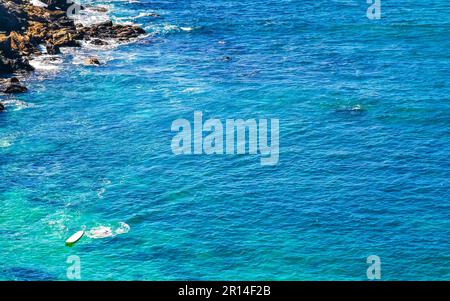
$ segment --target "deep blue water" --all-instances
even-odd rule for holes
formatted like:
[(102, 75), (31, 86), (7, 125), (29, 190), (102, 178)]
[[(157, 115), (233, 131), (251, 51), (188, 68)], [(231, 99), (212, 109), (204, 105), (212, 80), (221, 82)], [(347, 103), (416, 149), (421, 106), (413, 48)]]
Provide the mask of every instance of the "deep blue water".
[[(329, 1), (321, 0), (161, 1), (107, 2), (114, 20), (135, 22), (146, 28), (150, 36), (115, 49), (67, 51), (57, 71), (38, 71), (26, 80), (30, 92), (16, 97), (0, 96), (7, 105), (7, 111), (0, 114), (0, 279), (66, 279), (67, 257), (74, 254), (81, 258), (81, 279), (148, 280), (365, 280), (368, 255), (381, 257), (383, 280), (450, 280), (450, 83), (450, 3), (445, 0), (396, 2), (382, 0), (382, 19), (368, 20), (366, 0)], [(278, 118), (280, 122), (280, 160), (277, 166), (261, 166), (259, 156), (175, 156), (171, 150), (171, 122), (179, 118), (193, 119), (193, 111), (202, 111), (205, 118)], [(110, 227), (117, 230), (121, 221), (131, 226), (129, 233), (101, 239), (85, 237), (70, 249), (63, 240), (81, 228)], [(95, 68), (75, 63), (92, 54), (108, 64)], [(143, 15), (150, 12), (161, 14), (160, 19)]]

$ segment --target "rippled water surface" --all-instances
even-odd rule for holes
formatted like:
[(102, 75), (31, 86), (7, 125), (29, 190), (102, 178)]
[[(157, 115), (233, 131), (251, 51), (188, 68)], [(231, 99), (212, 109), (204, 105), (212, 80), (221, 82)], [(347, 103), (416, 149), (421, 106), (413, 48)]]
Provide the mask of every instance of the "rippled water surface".
[[(36, 61), (40, 70), (26, 81), (31, 92), (13, 97), (0, 96), (8, 110), (0, 115), (0, 279), (45, 280), (66, 279), (67, 259), (71, 254), (81, 257), (81, 279), (148, 280), (213, 279), (272, 280), (365, 280), (368, 255), (378, 255), (382, 262), (382, 278), (407, 280), (450, 279), (450, 160), (450, 23), (448, 0), (395, 2), (382, 0), (382, 20), (366, 19), (366, 0), (316, 1), (287, 0), (235, 1), (158, 1), (142, 0), (99, 2), (109, 8), (111, 17), (118, 22), (131, 22), (142, 25), (150, 35), (134, 43), (106, 49), (68, 49), (59, 62)], [(202, 111), (205, 118), (278, 118), (280, 122), (280, 160), (278, 166), (261, 167), (259, 156), (173, 156), (171, 149), (171, 121), (180, 118), (193, 119), (193, 111)], [(71, 249), (63, 244), (66, 238), (80, 229), (93, 230)], [(80, 64), (87, 55), (95, 55), (106, 64), (96, 68)], [(106, 228), (109, 232), (106, 238), (95, 236)]]

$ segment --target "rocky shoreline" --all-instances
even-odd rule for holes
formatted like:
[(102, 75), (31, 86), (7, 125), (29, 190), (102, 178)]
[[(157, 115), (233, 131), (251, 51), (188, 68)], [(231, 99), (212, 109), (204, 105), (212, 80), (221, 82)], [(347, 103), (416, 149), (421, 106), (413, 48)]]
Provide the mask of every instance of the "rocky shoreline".
[[(34, 68), (29, 64), (30, 58), (44, 54), (59, 55), (61, 47), (80, 47), (83, 40), (95, 45), (108, 45), (106, 40), (113, 39), (123, 43), (142, 35), (146, 32), (138, 26), (114, 24), (110, 21), (88, 26), (77, 24), (67, 16), (67, 11), (72, 4), (68, 4), (66, 0), (43, 0), (39, 1), (21, 0), (0, 0), (0, 78), (0, 93), (22, 93), (28, 91), (14, 75), (20, 73), (32, 72)], [(95, 58), (87, 58), (86, 63), (95, 65), (101, 63)], [(4, 111), (4, 105), (0, 103), (0, 111)], [(81, 10), (85, 8), (81, 6), (77, 7)], [(44, 47), (46, 51), (40, 50)]]

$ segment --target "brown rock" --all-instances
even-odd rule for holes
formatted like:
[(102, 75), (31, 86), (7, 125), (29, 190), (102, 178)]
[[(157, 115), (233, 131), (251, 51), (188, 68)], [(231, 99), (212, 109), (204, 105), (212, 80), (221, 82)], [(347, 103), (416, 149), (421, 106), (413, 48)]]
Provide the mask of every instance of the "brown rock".
[(91, 58), (87, 58), (84, 62), (85, 65), (94, 65), (96, 66), (101, 65), (100, 60), (99, 62), (98, 58), (94, 57), (89, 57)]
[(10, 36), (11, 49), (18, 51), (21, 54), (25, 56), (29, 56), (37, 51), (36, 47), (31, 43), (29, 36), (26, 35), (22, 35), (16, 32), (12, 32), (11, 31)]
[(33, 70), (33, 67), (29, 65), (28, 61), (15, 49), (12, 49), (11, 44), (11, 37), (0, 33), (0, 74), (5, 74), (12, 73), (18, 71), (29, 71)]
[(59, 30), (52, 33), (51, 42), (54, 45), (60, 47), (66, 46), (70, 46), (74, 47), (79, 46), (79, 44), (76, 40), (75, 38), (76, 32), (69, 29), (64, 28)]
[(44, 23), (36, 22), (30, 22), (27, 33), (30, 36), (36, 39), (40, 42), (44, 41), (46, 39), (48, 31), (48, 29), (45, 25)]

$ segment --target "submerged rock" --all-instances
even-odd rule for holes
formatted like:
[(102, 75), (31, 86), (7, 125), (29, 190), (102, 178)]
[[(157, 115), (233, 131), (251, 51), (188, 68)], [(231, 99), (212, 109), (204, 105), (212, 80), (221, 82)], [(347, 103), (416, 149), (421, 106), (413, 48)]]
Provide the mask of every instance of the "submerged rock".
[(3, 103), (0, 102), (0, 112), (1, 112), (5, 110), (5, 105), (4, 107)]
[(99, 62), (98, 58), (94, 57), (90, 57), (90, 58), (85, 59), (84, 64), (87, 65), (94, 65), (96, 66), (101, 65), (100, 60)]

